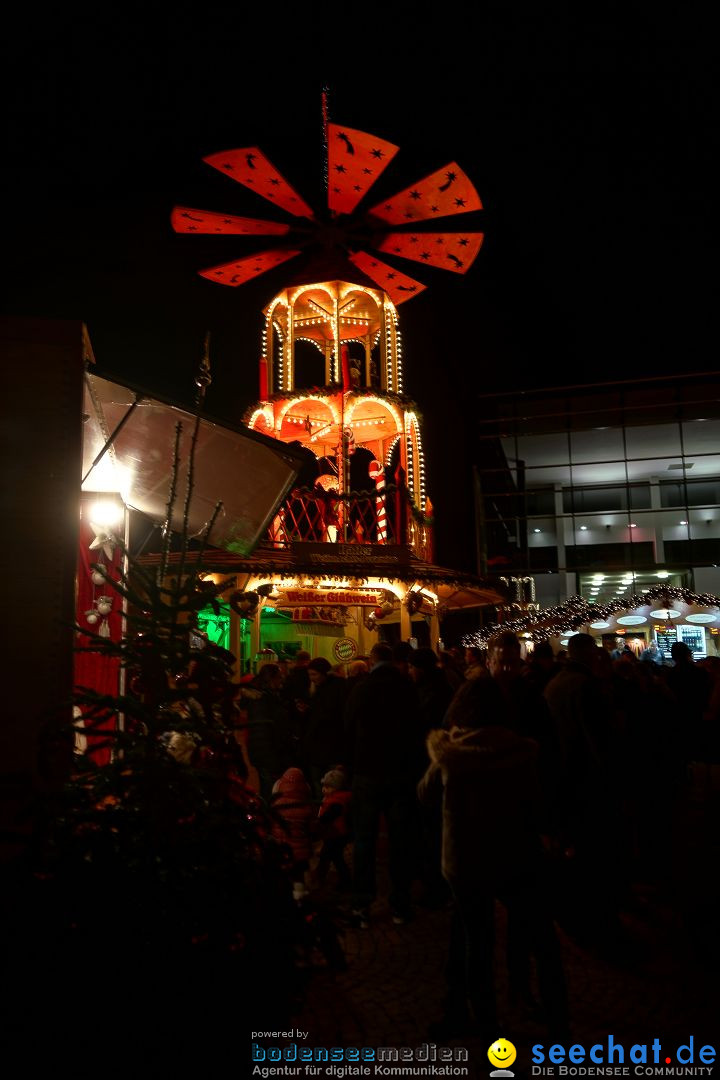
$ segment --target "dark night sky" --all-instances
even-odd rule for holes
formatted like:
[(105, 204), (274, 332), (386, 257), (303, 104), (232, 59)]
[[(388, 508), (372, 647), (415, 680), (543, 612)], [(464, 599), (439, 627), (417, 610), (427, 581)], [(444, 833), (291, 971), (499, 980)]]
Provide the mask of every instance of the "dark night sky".
[[(311, 203), (322, 194), (320, 99), (322, 84), (329, 84), (331, 120), (388, 138), (402, 149), (370, 196), (392, 193), (454, 159), (470, 174), (486, 207), (472, 224), (486, 232), (485, 244), (467, 277), (418, 267), (428, 291), (400, 307), (408, 390), (424, 414), (430, 491), (441, 519), (439, 556), (472, 569), (469, 498), (453, 503), (458, 491), (468, 492), (472, 420), (479, 392), (710, 369), (710, 278), (706, 266), (712, 144), (710, 63), (701, 47), (702, 26), (648, 25), (633, 30), (621, 19), (499, 14), (461, 4), (441, 26), (441, 8), (388, 6), (384, 16), (357, 11), (354, 29), (333, 36), (317, 12), (288, 14), (282, 6), (251, 16), (246, 6), (179, 4), (163, 26), (104, 11), (86, 17), (62, 11), (6, 36), (3, 59), (6, 151), (3, 279), (0, 306), (2, 313), (85, 321), (99, 365), (106, 372), (187, 401), (205, 330), (211, 330), (214, 380), (207, 399), (210, 413), (236, 421), (256, 395), (262, 305), (285, 283), (282, 267), (233, 291), (199, 279), (196, 269), (260, 248), (234, 238), (179, 237), (172, 233), (168, 215), (174, 203), (284, 220), (282, 213), (202, 163), (203, 154), (257, 144)], [(412, 275), (417, 264), (397, 262)]]

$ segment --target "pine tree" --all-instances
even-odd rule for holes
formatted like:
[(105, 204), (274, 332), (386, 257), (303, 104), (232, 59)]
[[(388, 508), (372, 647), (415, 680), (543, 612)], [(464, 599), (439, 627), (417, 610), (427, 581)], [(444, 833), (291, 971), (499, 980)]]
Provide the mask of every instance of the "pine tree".
[[(3, 895), (9, 1026), (15, 1038), (34, 1040), (40, 1015), (53, 1053), (71, 1052), (76, 1043), (138, 1063), (140, 1054), (155, 1053), (184, 1062), (196, 1051), (202, 1063), (235, 1046), (244, 1061), (243, 1016), (276, 1029), (286, 1027), (297, 986), (294, 952), (305, 931), (292, 895), (287, 848), (270, 836), (270, 813), (244, 782), (244, 762), (235, 738), (230, 655), (208, 643), (202, 648), (196, 629), (196, 613), (220, 594), (201, 579), (201, 559), (212, 530), (212, 521), (198, 550), (190, 551), (188, 520), (200, 412), (199, 406), (189, 452), (187, 487), (179, 536), (179, 562), (168, 576), (182, 436), (178, 425), (161, 566), (153, 573), (129, 555), (118, 581), (99, 565), (111, 588), (127, 603), (126, 627), (118, 643), (81, 627), (86, 649), (118, 658), (126, 674), (126, 693), (107, 696), (79, 688), (75, 702), (82, 710), (87, 752), (76, 754), (68, 782), (37, 802), (30, 847), (7, 878)], [(75, 737), (73, 726), (65, 720), (55, 726), (50, 736), (67, 747)], [(97, 765), (94, 750), (110, 742), (111, 761)]]

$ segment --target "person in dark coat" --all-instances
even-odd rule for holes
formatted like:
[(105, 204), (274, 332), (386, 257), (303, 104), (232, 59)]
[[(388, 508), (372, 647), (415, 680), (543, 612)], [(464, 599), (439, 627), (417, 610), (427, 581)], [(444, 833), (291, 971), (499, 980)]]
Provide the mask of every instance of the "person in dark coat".
[(369, 665), (366, 659), (362, 658), (358, 658), (348, 664), (347, 669), (346, 684), (348, 695), (351, 693), (355, 686), (366, 677), (369, 672)]
[(462, 685), (464, 678), (464, 668), (452, 652), (448, 650), (444, 650), (440, 652), (439, 657), (441, 667), (444, 672), (453, 693)]
[(635, 658), (634, 654), (623, 637), (619, 635), (616, 639), (615, 648), (610, 652), (611, 659), (616, 660), (628, 657), (632, 659)]
[(497, 683), (503, 698), (505, 723), (519, 735), (534, 739), (539, 748), (538, 768), (543, 792), (543, 829), (550, 834), (557, 826), (557, 801), (556, 792), (560, 769), (559, 745), (546, 700), (534, 679), (530, 678), (521, 657), (521, 645), (516, 635), (510, 631), (500, 631), (489, 639), (487, 653), (487, 670), (490, 677)]
[(343, 723), (343, 712), (347, 691), (345, 679), (333, 673), (329, 661), (321, 656), (309, 661), (307, 668), (310, 681), (310, 693), (305, 721), (305, 733), (302, 745), (302, 757), (315, 797), (319, 801), (321, 797), (321, 778), (336, 762), (344, 762), (346, 755), (345, 733)]
[(543, 692), (547, 684), (558, 671), (552, 646), (548, 640), (537, 642), (534, 648), (522, 676), (540, 693)]
[(266, 802), (270, 801), (273, 785), (291, 763), (291, 747), (288, 714), (281, 698), (282, 676), (276, 663), (265, 663), (251, 685), (241, 687), (237, 703), (247, 712), (248, 724), (247, 752), (251, 763), (258, 772), (260, 794)]
[(448, 968), (449, 982), (445, 1035), (461, 1034), (466, 1024), (489, 1040), (497, 1037), (498, 1023), (494, 974), (495, 899), (502, 901), (508, 912), (508, 957), (511, 993), (518, 977), (524, 986), (528, 953), (536, 955), (539, 992), (553, 1038), (567, 1030), (567, 997), (558, 941), (542, 885), (543, 850), (538, 824), (538, 807), (541, 797), (537, 766), (538, 744), (512, 731), (504, 722), (505, 706), (497, 681), (483, 677), (469, 681), (456, 693), (449, 711), (449, 729), (431, 731), (428, 740), (429, 766), (417, 789), (422, 802), (442, 801), (442, 871), (455, 899), (455, 911)]
[(669, 688), (683, 712), (684, 744), (683, 750), (685, 763), (695, 760), (707, 760), (708, 735), (705, 714), (708, 708), (712, 689), (712, 681), (707, 671), (695, 663), (692, 652), (684, 641), (675, 641), (670, 648), (673, 666), (667, 669), (666, 680)]
[(310, 653), (304, 650), (300, 650), (296, 653), (293, 664), (289, 668), (282, 687), (282, 698), (288, 713), (293, 760), (293, 764), (305, 767), (302, 757), (302, 745), (306, 728), (306, 722), (310, 691), (310, 679), (307, 668), (311, 658)]
[[(429, 648), (414, 649), (409, 659), (409, 673), (417, 692), (419, 709), (418, 718), (424, 741), (432, 730), (440, 728), (453, 696), (453, 691), (434, 651)], [(449, 899), (449, 891), (440, 870), (441, 837), (442, 833), (440, 807), (419, 805), (418, 810), (421, 842), (420, 877), (423, 884), (423, 894), (419, 902), (423, 907), (436, 908), (444, 906)], [(426, 752), (422, 764), (422, 773), (427, 768), (428, 760)]]
[(471, 646), (467, 646), (464, 655), (465, 663), (464, 678), (470, 680), (475, 678), (484, 676), (487, 672), (487, 652), (479, 647)]
[(389, 645), (378, 643), (370, 651), (371, 671), (350, 694), (345, 709), (345, 726), (348, 750), (348, 764), (353, 778), (351, 812), (354, 836), (353, 865), (353, 911), (361, 929), (369, 926), (369, 908), (376, 896), (376, 847), (381, 814), (386, 818), (389, 843), (390, 905), (395, 923), (404, 923), (411, 915), (410, 890), (417, 862), (417, 811), (415, 787), (423, 751), (417, 697), (410, 681), (393, 663), (393, 652)]
[[(583, 914), (585, 926), (578, 926), (575, 932), (592, 935), (598, 942), (614, 947), (624, 938), (617, 913), (627, 888), (625, 831), (622, 815), (620, 771), (625, 750), (618, 733), (616, 704), (611, 685), (599, 678), (603, 656), (591, 634), (579, 633), (569, 639), (567, 661), (543, 692), (551, 714), (559, 752), (558, 800), (556, 804), (559, 845), (572, 855), (582, 902), (575, 905)], [(622, 658), (615, 665), (626, 663)]]
[(640, 655), (640, 659), (642, 663), (650, 668), (660, 668), (664, 667), (665, 661), (664, 655), (662, 651), (655, 640), (651, 640), (647, 646)]
[(433, 650), (428, 648), (419, 648), (411, 651), (408, 661), (408, 672), (415, 686), (418, 699), (420, 724), (424, 739), (432, 729), (441, 727), (447, 709), (453, 696), (453, 692), (444, 671), (440, 668), (438, 658)]

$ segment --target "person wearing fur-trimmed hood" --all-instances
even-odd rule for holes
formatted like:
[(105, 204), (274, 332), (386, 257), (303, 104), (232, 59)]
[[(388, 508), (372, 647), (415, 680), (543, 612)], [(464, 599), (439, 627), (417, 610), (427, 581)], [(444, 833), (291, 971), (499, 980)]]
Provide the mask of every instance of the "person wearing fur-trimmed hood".
[(442, 798), (442, 871), (453, 893), (455, 911), (448, 968), (449, 986), (445, 1022), (447, 1036), (474, 1031), (489, 1037), (498, 1025), (493, 964), (494, 949), (495, 899), (500, 900), (508, 911), (508, 958), (511, 992), (519, 998), (529, 999), (529, 955), (536, 954), (539, 990), (549, 1026), (555, 1035), (566, 1029), (566, 992), (558, 942), (541, 883), (543, 850), (540, 832), (540, 787), (537, 771), (538, 745), (503, 724), (503, 695), (493, 679), (482, 678), (465, 683), (454, 697), (445, 720), (447, 730), (433, 730), (426, 740), (430, 764), (417, 789), (423, 803)]

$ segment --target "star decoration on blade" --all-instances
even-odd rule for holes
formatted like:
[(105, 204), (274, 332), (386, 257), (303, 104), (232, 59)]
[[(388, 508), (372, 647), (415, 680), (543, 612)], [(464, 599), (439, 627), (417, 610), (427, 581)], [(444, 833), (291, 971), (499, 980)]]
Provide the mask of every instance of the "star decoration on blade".
[[(360, 249), (364, 245), (399, 258), (464, 275), (480, 252), (484, 233), (476, 231), (438, 232), (437, 220), (482, 209), (481, 200), (471, 181), (455, 161), (363, 212), (357, 208), (398, 152), (397, 146), (374, 135), (330, 122), (327, 126), (327, 175), (333, 179), (327, 186), (327, 214), (318, 216), (257, 146), (226, 150), (204, 157), (205, 163), (268, 201), (295, 220), (287, 223), (181, 206), (172, 209), (171, 224), (175, 232), (198, 235), (272, 236), (272, 245), (252, 255), (243, 256), (202, 269), (200, 275), (211, 281), (231, 286), (241, 285), (312, 248), (334, 249), (399, 304), (426, 289), (424, 284)], [(423, 223), (432, 220), (435, 232), (423, 232)]]

